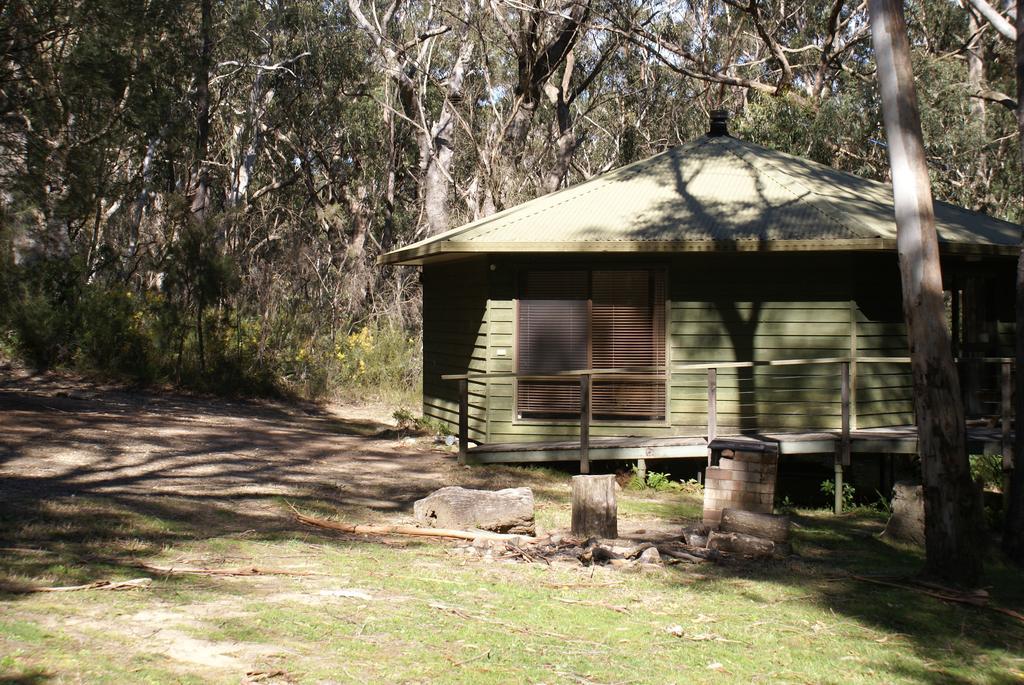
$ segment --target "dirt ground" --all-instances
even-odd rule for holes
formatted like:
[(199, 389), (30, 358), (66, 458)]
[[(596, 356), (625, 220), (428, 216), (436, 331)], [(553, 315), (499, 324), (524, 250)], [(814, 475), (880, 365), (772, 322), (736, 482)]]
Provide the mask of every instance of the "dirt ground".
[[(329, 405), (221, 399), (99, 385), (60, 374), (33, 375), (0, 365), (0, 683), (481, 683), (746, 682), (955, 683), (1020, 682), (1022, 629), (1003, 615), (885, 586), (866, 586), (839, 574), (841, 569), (909, 575), (922, 563), (919, 552), (879, 541), (880, 517), (871, 512), (837, 518), (826, 512), (802, 511), (794, 520), (796, 558), (779, 561), (668, 565), (626, 572), (607, 567), (517, 562), (465, 555), (448, 541), (352, 536), (305, 527), (288, 509), (356, 522), (410, 522), (413, 501), (444, 485), (495, 488), (526, 485), (534, 490), (538, 526), (551, 531), (569, 526), (569, 474), (547, 469), (459, 466), (452, 451), (429, 437), (402, 436), (390, 423), (391, 407), (354, 402)], [(700, 494), (682, 491), (656, 493), (626, 489), (619, 496), (619, 535), (637, 540), (674, 534), (701, 513)], [(1013, 609), (1021, 606), (1019, 572), (990, 563), (993, 602)], [(45, 590), (106, 580), (140, 579), (146, 587), (124, 592)]]
[(444, 484), (503, 487), (500, 471), (459, 468), (450, 450), (428, 438), (401, 436), (389, 420), (392, 408), (377, 404), (288, 404), (265, 401), (239, 401), (140, 391), (91, 384), (60, 374), (33, 375), (9, 369), (0, 371), (0, 500), (23, 497), (98, 496), (110, 498), (134, 498), (160, 495), (191, 499), (198, 508), (206, 502), (231, 501), (248, 516), (280, 514), (279, 501), (327, 500), (343, 510), (365, 509), (380, 514), (410, 512), (412, 502)]

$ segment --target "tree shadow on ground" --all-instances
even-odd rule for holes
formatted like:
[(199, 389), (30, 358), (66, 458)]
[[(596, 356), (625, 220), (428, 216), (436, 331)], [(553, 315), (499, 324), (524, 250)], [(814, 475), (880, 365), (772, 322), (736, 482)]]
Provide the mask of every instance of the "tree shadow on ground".
[(32, 671), (12, 676), (0, 675), (0, 685), (37, 685), (48, 682), (53, 679), (52, 675), (44, 671), (38, 670), (32, 670)]
[[(877, 537), (885, 524), (880, 517), (863, 514), (842, 517), (794, 515), (794, 556), (784, 560), (749, 561), (718, 564), (694, 582), (690, 569), (679, 570), (687, 587), (703, 587), (709, 591), (722, 590), (751, 580), (779, 586), (782, 593), (797, 591), (800, 602), (809, 602), (837, 616), (837, 624), (879, 632), (878, 641), (900, 640), (918, 659), (893, 657), (874, 666), (889, 675), (881, 678), (900, 678), (923, 683), (947, 684), (974, 683), (978, 680), (937, 667), (930, 671), (925, 665), (949, 663), (951, 654), (969, 670), (989, 659), (992, 652), (1024, 654), (1024, 624), (989, 609), (945, 602), (917, 591), (885, 586), (859, 580), (853, 576), (884, 578), (908, 585), (924, 564), (921, 550), (888, 542)], [(1024, 607), (1024, 593), (1020, 573), (992, 557), (987, 565), (992, 604), (1018, 610)], [(772, 621), (777, 628), (783, 620), (773, 603), (757, 592), (742, 590), (738, 593), (763, 609), (762, 620)], [(1008, 672), (995, 683), (1020, 683), (1019, 677)], [(806, 632), (806, 626), (794, 626), (797, 631)], [(841, 665), (837, 665), (837, 678), (841, 678)]]
[[(263, 402), (243, 402), (98, 389), (67, 381), (49, 382), (42, 380), (0, 382), (0, 435), (0, 581), (13, 591), (48, 577), (67, 584), (138, 572), (136, 561), (202, 540), (243, 535), (248, 539), (271, 540), (310, 534), (311, 529), (294, 521), (289, 506), (320, 515), (367, 523), (384, 516), (411, 516), (413, 502), (440, 487), (453, 484), (481, 487), (505, 487), (522, 482), (525, 470), (513, 468), (469, 470), (457, 465), (453, 453), (434, 450), (430, 441), (396, 433), (394, 427), (369, 418), (349, 420), (314, 405), (287, 406)], [(534, 491), (539, 499), (556, 497), (557, 486), (534, 477)]]

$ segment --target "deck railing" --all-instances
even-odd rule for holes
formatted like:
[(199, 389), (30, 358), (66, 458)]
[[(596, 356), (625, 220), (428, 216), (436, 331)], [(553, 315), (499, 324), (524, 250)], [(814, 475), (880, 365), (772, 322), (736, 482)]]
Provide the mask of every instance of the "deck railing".
[[(718, 376), (720, 370), (771, 367), (836, 365), (839, 382), (840, 426), (837, 437), (835, 461), (837, 478), (841, 478), (841, 468), (850, 464), (853, 423), (857, 405), (856, 375), (850, 372), (859, 365), (884, 364), (910, 365), (910, 357), (875, 357), (859, 356), (736, 362), (681, 363), (668, 366), (635, 367), (569, 370), (544, 374), (522, 374), (515, 372), (448, 374), (440, 376), (443, 380), (458, 381), (459, 403), (458, 453), (459, 463), (465, 463), (469, 440), (469, 382), (505, 379), (537, 381), (554, 381), (578, 378), (580, 386), (579, 435), (580, 473), (589, 473), (591, 406), (591, 389), (593, 380), (621, 379), (640, 376), (649, 379), (667, 380), (674, 375), (706, 371), (707, 403), (705, 437), (709, 445), (719, 434)], [(1014, 360), (1010, 358), (965, 358), (954, 360), (959, 364), (999, 364), (999, 419), (1004, 470), (1011, 466), (1012, 393), (1012, 373)]]

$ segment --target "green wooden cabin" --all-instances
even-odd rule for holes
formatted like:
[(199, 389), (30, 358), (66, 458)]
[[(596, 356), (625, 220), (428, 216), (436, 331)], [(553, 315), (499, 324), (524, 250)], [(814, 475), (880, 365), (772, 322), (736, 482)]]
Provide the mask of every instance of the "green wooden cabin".
[[(708, 365), (723, 364), (717, 371), (717, 434), (836, 431), (842, 422), (841, 376), (835, 363), (730, 368), (727, 363), (806, 359), (849, 359), (851, 428), (859, 430), (912, 424), (913, 413), (890, 187), (719, 133), (713, 134), (385, 255), (382, 263), (420, 266), (423, 291), (423, 413), (456, 427), (458, 419), (459, 384), (441, 376), (468, 373), (469, 439), (481, 445), (578, 439), (580, 424), (580, 385), (577, 377), (549, 377), (569, 370), (618, 369), (618, 373), (593, 375), (590, 396), (590, 434), (596, 438), (707, 436), (708, 421)], [(950, 323), (971, 414), (999, 414), (999, 365), (988, 362), (1012, 355), (1014, 272), (1021, 227), (943, 203), (935, 203)]]

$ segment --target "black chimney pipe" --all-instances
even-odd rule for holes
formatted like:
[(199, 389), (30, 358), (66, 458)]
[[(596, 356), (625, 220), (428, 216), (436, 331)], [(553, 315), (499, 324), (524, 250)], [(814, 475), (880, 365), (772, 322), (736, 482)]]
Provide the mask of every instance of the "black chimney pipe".
[(729, 114), (727, 110), (721, 109), (717, 109), (710, 112), (710, 127), (708, 135), (713, 137), (720, 136), (728, 136), (728, 122)]

